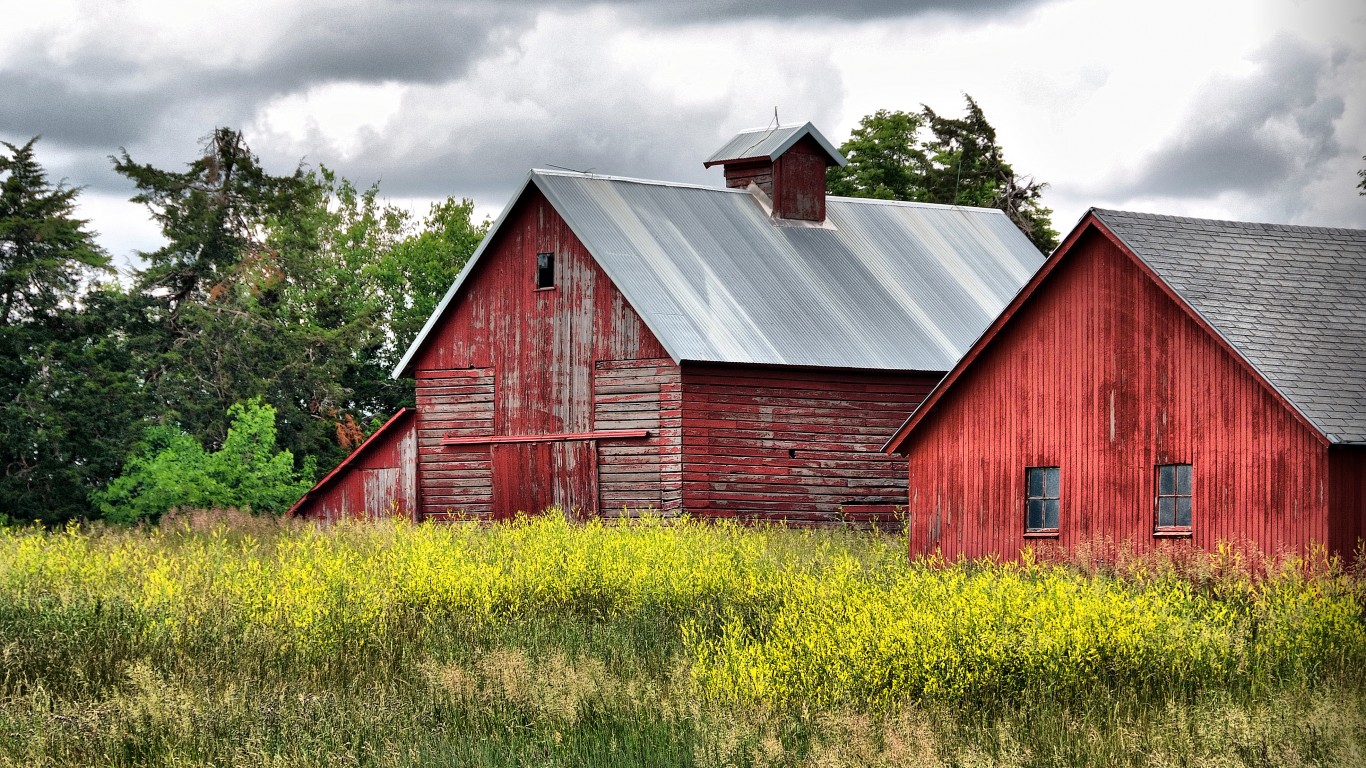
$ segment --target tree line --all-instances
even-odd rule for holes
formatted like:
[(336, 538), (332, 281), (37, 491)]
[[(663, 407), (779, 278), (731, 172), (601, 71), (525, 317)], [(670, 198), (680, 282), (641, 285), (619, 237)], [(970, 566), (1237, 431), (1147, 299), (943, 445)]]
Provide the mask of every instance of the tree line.
[(376, 186), (361, 190), (324, 167), (275, 176), (265, 170), (238, 131), (219, 127), (203, 140), (199, 156), (178, 171), (138, 162), (125, 151), (110, 159), (160, 227), (166, 245), (141, 256), (139, 265), (122, 281), (74, 206), (80, 189), (51, 181), (36, 157), (36, 139), (0, 151), (0, 451), (0, 516), (49, 524), (101, 515), (124, 519), (153, 517), (173, 505), (231, 503), (279, 513), (323, 469), (337, 464), (387, 414), (413, 401), (411, 381), (391, 381), (388, 374), (484, 235), (488, 224), (474, 222), (472, 201), (450, 198), (434, 204), (423, 219), (381, 201)]
[[(413, 404), (413, 381), (389, 379), (389, 373), (488, 231), (488, 222), (474, 221), (472, 200), (446, 198), (420, 218), (381, 200), (377, 185), (361, 189), (324, 167), (271, 175), (235, 129), (217, 128), (202, 140), (198, 155), (178, 171), (139, 162), (122, 150), (110, 160), (160, 228), (166, 245), (138, 256), (138, 264), (122, 279), (75, 208), (80, 189), (51, 181), (36, 156), (37, 137), (22, 145), (0, 143), (0, 456), (0, 520), (54, 523), (96, 517), (125, 521), (152, 519), (174, 506), (240, 505), (261, 512), (279, 513), (399, 407)], [(828, 173), (831, 194), (1001, 208), (1045, 252), (1057, 242), (1040, 195), (1045, 185), (1014, 174), (978, 104), (969, 97), (964, 118), (947, 118), (926, 107), (917, 112), (881, 111), (865, 117), (841, 150), (851, 162)]]

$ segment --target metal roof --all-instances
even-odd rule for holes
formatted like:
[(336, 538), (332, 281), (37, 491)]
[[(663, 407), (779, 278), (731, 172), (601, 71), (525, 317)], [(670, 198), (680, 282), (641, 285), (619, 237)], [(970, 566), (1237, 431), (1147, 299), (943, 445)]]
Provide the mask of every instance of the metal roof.
[(788, 126), (777, 126), (740, 132), (704, 162), (705, 167), (733, 161), (765, 158), (771, 161), (775, 160), (789, 148), (804, 137), (810, 135), (839, 166), (847, 166), (847, 159), (808, 121), (804, 125)]
[[(546, 197), (675, 360), (924, 371), (948, 371), (1042, 263), (1044, 257), (999, 210), (833, 197), (828, 199), (826, 227), (789, 226), (773, 221), (755, 197), (744, 191), (536, 169), (528, 178)], [(501, 216), (394, 372), (402, 376), (438, 318), (455, 297), (503, 222)], [(527, 190), (525, 185), (507, 209)]]
[(1093, 214), (1235, 348), (1274, 387), (1332, 442), (1366, 443), (1366, 231), (1358, 230), (1221, 221), (1096, 209)]

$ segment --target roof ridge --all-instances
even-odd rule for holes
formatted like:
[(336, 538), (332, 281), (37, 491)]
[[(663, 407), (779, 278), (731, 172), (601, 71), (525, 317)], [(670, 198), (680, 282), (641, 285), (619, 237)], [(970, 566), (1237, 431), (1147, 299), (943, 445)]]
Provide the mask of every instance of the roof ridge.
[(1266, 222), (1257, 222), (1184, 216), (1092, 207), (1092, 211), (1099, 215), (1109, 214), (1134, 217), (1145, 219), (1194, 224), (1231, 226), (1248, 229), (1273, 230), (1305, 233), (1310, 232), (1328, 234), (1345, 234), (1366, 235), (1366, 229), (1359, 229), (1344, 227), (1333, 227), (1313, 225), (1301, 225)]

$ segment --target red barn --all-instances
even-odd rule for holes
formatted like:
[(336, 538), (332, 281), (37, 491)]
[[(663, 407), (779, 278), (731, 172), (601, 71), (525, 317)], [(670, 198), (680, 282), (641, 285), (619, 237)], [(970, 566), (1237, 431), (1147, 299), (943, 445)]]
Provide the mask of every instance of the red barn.
[(1165, 538), (1211, 549), (1217, 542), (1252, 543), (1269, 553), (1306, 550), (1314, 544), (1350, 556), (1366, 529), (1366, 231), (1201, 220), (1092, 209), (887, 445), (908, 458), (911, 553), (1014, 557), (1026, 545), (1052, 541), (1064, 546), (1104, 539), (1149, 550)]
[[(318, 518), (400, 509), (418, 519), (505, 517), (554, 505), (606, 517), (650, 508), (659, 512), (816, 522), (885, 514), (906, 497), (901, 463), (879, 448), (1044, 260), (1000, 211), (885, 201), (825, 198), (825, 168), (845, 159), (809, 124), (742, 133), (705, 162), (723, 166), (728, 186), (716, 188), (558, 171), (532, 171), (394, 372), (417, 378), (416, 413), (395, 420), (295, 505), (294, 514)], [(413, 440), (415, 458), (399, 449)]]

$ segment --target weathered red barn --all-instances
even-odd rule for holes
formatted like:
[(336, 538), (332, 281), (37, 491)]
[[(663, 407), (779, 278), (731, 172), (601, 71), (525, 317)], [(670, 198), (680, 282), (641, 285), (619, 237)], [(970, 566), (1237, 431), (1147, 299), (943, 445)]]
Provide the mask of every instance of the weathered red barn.
[(1366, 530), (1366, 231), (1214, 221), (1093, 209), (887, 444), (908, 459), (911, 552), (1015, 557), (1023, 546), (1051, 541), (1066, 546), (1099, 539), (1147, 550), (1168, 539), (1209, 549), (1221, 541), (1256, 545), (1266, 552), (1305, 551), (1314, 544), (1350, 556)]
[[(770, 517), (813, 522), (886, 513), (906, 498), (901, 462), (879, 451), (885, 440), (1044, 260), (1000, 211), (871, 200), (825, 198), (825, 168), (845, 160), (810, 124), (742, 133), (705, 162), (723, 166), (728, 186), (716, 188), (558, 171), (533, 170), (394, 372), (417, 378), (416, 413), (391, 423), (294, 507), (295, 514), (324, 518), (395, 508), (420, 519), (506, 516), (556, 505), (606, 517), (645, 509), (702, 516)], [(395, 488), (391, 498), (373, 499), (367, 488)], [(414, 443), (415, 461), (390, 447)]]

